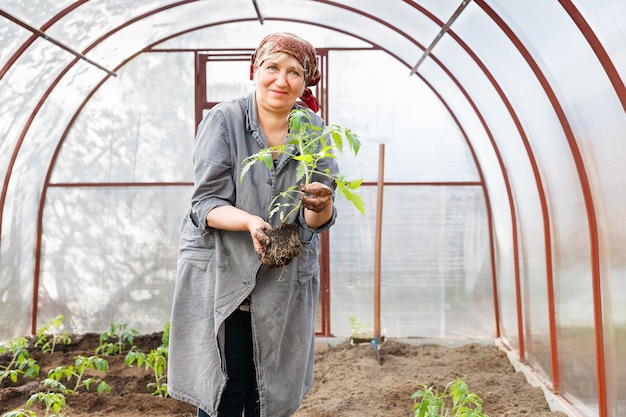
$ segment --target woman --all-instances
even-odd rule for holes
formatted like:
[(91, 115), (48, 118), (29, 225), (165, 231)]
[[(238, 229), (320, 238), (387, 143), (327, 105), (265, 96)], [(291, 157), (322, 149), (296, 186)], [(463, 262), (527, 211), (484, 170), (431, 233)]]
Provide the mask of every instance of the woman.
[[(295, 184), (296, 161), (283, 154), (277, 155), (271, 172), (264, 164), (255, 164), (241, 182), (240, 177), (243, 159), (267, 147), (285, 143), (288, 131), (288, 117), (298, 98), (317, 112), (317, 104), (308, 87), (319, 83), (315, 49), (310, 43), (290, 33), (275, 33), (264, 38), (251, 58), (251, 79), (255, 80), (255, 91), (247, 96), (215, 106), (200, 123), (194, 151), (194, 188), (190, 210), (182, 224), (177, 278), (171, 322), (168, 382), (171, 397), (197, 405), (199, 416), (228, 417), (282, 417), (290, 416), (299, 406), (312, 383), (314, 350), (315, 314), (319, 296), (319, 233), (329, 228), (336, 219), (332, 186), (327, 179), (319, 178), (306, 189), (301, 212), (291, 221), (298, 224), (303, 247), (300, 255), (283, 269), (265, 267), (262, 241), (268, 237), (263, 232), (277, 226), (279, 218), (268, 218), (268, 208), (273, 198)], [(327, 158), (317, 168), (337, 173), (335, 159)], [(323, 126), (323, 120), (313, 115), (316, 124)]]

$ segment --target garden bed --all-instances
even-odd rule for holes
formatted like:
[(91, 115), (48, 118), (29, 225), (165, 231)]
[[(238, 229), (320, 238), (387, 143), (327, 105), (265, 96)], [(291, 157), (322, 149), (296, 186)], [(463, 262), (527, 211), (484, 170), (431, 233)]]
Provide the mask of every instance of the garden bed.
[[(427, 384), (442, 390), (446, 383), (460, 377), (468, 383), (470, 391), (476, 393), (484, 399), (483, 411), (491, 417), (510, 416), (525, 416), (564, 417), (563, 413), (550, 411), (541, 389), (528, 384), (523, 374), (516, 372), (504, 353), (494, 346), (474, 344), (461, 347), (447, 347), (433, 344), (417, 345), (403, 343), (390, 339), (380, 346), (381, 365), (377, 362), (373, 348), (368, 345), (351, 346), (348, 341), (332, 347), (320, 341), (316, 348), (315, 382), (307, 398), (294, 417), (361, 417), (365, 415), (381, 417), (411, 417), (412, 403), (410, 399), (416, 384)], [(101, 378), (111, 387), (111, 394), (98, 394), (94, 386), (87, 393), (82, 387), (78, 394), (66, 394), (67, 407), (60, 412), (67, 417), (107, 416), (124, 417), (195, 417), (195, 407), (172, 399), (153, 396), (146, 387), (154, 378), (146, 368), (127, 367), (123, 355), (102, 356), (106, 359), (109, 367), (105, 375), (97, 372), (92, 375)], [(57, 346), (53, 354), (43, 353), (31, 343), (30, 354), (42, 368), (38, 378), (19, 378), (16, 384), (6, 378), (0, 386), (0, 416), (11, 410), (23, 407), (33, 393), (45, 390), (40, 383), (50, 369), (73, 364), (76, 355), (92, 356), (99, 343), (99, 334), (72, 335), (72, 344)], [(135, 336), (135, 346), (146, 352), (161, 345), (161, 333)], [(6, 366), (9, 358), (5, 354), (0, 360), (0, 365)], [(40, 416), (45, 415), (38, 407), (31, 407)]]

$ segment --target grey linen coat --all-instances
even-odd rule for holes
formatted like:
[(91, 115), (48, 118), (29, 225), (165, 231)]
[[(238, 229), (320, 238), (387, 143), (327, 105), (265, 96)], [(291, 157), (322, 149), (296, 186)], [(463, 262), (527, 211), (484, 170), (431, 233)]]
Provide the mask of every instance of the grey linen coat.
[[(261, 417), (288, 417), (296, 411), (312, 384), (314, 351), (315, 316), (319, 295), (319, 233), (332, 225), (336, 217), (335, 208), (330, 221), (319, 229), (311, 229), (305, 224), (302, 211), (297, 215), (303, 252), (288, 265), (281, 280), (282, 268), (268, 268), (259, 262), (249, 233), (225, 231), (207, 227), (205, 217), (210, 210), (219, 206), (232, 205), (263, 218), (276, 227), (279, 216), (268, 220), (268, 207), (274, 197), (295, 183), (296, 161), (282, 154), (271, 172), (261, 163), (254, 164), (241, 183), (242, 160), (268, 146), (258, 123), (255, 98), (253, 93), (245, 97), (217, 105), (206, 115), (199, 128), (194, 151), (194, 189), (190, 208), (181, 225), (178, 271), (171, 317), (168, 374), (169, 393), (174, 398), (200, 407), (211, 416), (216, 416), (221, 394), (225, 386), (227, 375), (223, 353), (224, 320), (250, 295), (254, 354), (260, 403)], [(336, 159), (326, 158), (318, 169), (337, 173)], [(321, 182), (333, 187), (327, 178), (315, 178)], [(316, 124), (323, 125), (322, 119), (313, 115)]]

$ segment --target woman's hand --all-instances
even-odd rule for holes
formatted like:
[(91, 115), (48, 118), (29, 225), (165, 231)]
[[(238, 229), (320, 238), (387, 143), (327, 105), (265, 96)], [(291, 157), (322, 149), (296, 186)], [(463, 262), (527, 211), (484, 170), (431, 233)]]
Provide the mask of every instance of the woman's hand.
[(313, 182), (308, 185), (300, 184), (300, 189), (303, 193), (300, 198), (304, 207), (316, 213), (319, 213), (326, 209), (332, 202), (333, 192), (331, 188), (319, 182)]
[(305, 221), (309, 227), (316, 228), (320, 227), (325, 224), (331, 219), (333, 211), (333, 192), (331, 188), (319, 182), (314, 182), (306, 186), (301, 184), (300, 189), (303, 193), (300, 198), (304, 207), (305, 207), (304, 214)]
[(270, 244), (270, 239), (266, 232), (267, 230), (271, 230), (272, 228), (270, 224), (266, 222), (258, 216), (252, 216), (251, 220), (248, 224), (248, 229), (252, 238), (255, 252), (256, 252), (259, 260), (263, 263), (267, 265), (265, 254), (265, 247)]
[(213, 209), (207, 213), (206, 220), (207, 226), (223, 230), (238, 231), (247, 231), (250, 233), (255, 251), (262, 262), (265, 258), (264, 249), (264, 242), (269, 243), (269, 238), (264, 231), (272, 229), (271, 225), (260, 217), (249, 213), (233, 206), (220, 206)]

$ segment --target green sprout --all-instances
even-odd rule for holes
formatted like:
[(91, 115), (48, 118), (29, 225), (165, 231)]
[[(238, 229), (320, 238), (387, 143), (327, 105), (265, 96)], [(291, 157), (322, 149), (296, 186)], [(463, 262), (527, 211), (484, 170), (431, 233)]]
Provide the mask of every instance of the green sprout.
[(8, 365), (4, 366), (0, 366), (0, 384), (7, 376), (13, 383), (17, 382), (19, 376), (21, 375), (25, 377), (35, 377), (39, 375), (40, 368), (35, 359), (30, 357), (28, 352), (29, 342), (25, 337), (18, 337), (6, 342), (0, 344), (0, 355), (7, 353), (10, 355), (10, 360)]
[(96, 348), (95, 353), (106, 356), (113, 355), (120, 355), (122, 354), (134, 345), (134, 337), (140, 333), (137, 330), (130, 328), (127, 324), (114, 322), (110, 324), (109, 329), (100, 335), (100, 345)]
[(50, 392), (39, 392), (30, 396), (24, 408), (11, 411), (3, 415), (3, 417), (36, 417), (36, 413), (29, 408), (36, 402), (44, 404), (45, 408), (45, 413), (44, 417), (64, 417), (60, 412), (66, 405), (65, 396), (62, 394)]
[(153, 373), (153, 382), (147, 384), (147, 389), (155, 396), (164, 397), (168, 397), (168, 386), (166, 382), (167, 374), (168, 348), (169, 346), (170, 322), (166, 322), (162, 336), (162, 344), (148, 353), (143, 352), (135, 347), (126, 355), (125, 362), (127, 366), (132, 367), (135, 362), (139, 368), (142, 366)]
[[(93, 377), (85, 378), (85, 372), (89, 370), (92, 371), (98, 370), (104, 375), (108, 368), (108, 363), (105, 359), (94, 356), (87, 357), (83, 356), (75, 356), (75, 364), (68, 366), (60, 366), (49, 371), (47, 379), (43, 380), (43, 384), (46, 388), (57, 389), (64, 393), (74, 393), (78, 392), (79, 388), (83, 387), (88, 391), (93, 383), (97, 383), (97, 391), (99, 394), (112, 392), (110, 386), (102, 379)], [(64, 377), (67, 382), (75, 378), (75, 383), (74, 388), (67, 388), (64, 384), (60, 382)]]
[[(442, 393), (437, 391), (431, 386), (429, 387), (425, 384), (417, 385), (418, 389), (410, 398), (415, 401), (413, 407), (413, 417), (489, 417), (482, 412), (482, 407), (483, 401), (477, 394), (469, 392), (468, 385), (461, 379), (457, 377), (454, 381), (449, 382)], [(451, 403), (452, 407), (448, 409), (447, 400)]]
[(38, 339), (34, 346), (41, 347), (42, 352), (53, 354), (57, 343), (62, 343), (67, 345), (71, 344), (72, 339), (67, 331), (60, 332), (64, 321), (64, 316), (60, 314), (55, 318), (53, 318), (46, 321), (43, 327), (39, 329), (37, 333)]

